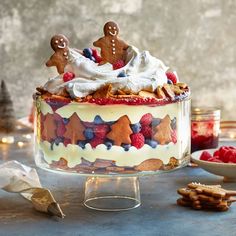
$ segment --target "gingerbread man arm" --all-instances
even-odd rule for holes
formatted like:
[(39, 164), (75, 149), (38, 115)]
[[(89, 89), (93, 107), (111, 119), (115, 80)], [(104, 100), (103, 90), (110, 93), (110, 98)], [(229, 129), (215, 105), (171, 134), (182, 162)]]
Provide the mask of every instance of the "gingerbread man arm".
[(123, 44), (123, 50), (125, 50), (130, 46), (127, 44), (122, 40), (119, 41)]
[(55, 54), (53, 54), (46, 63), (47, 68), (48, 67), (55, 66), (56, 65), (54, 60), (53, 59), (53, 55)]
[(101, 47), (103, 39), (104, 38), (101, 38), (97, 40), (98, 41), (93, 42), (93, 45), (96, 47)]

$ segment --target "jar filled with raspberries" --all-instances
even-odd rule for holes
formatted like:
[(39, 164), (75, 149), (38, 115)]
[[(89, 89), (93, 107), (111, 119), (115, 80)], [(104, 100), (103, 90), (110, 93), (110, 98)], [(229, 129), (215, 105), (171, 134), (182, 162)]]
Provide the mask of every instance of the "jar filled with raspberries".
[(191, 115), (191, 152), (194, 152), (198, 150), (209, 149), (218, 147), (219, 136), (220, 130), (220, 110), (216, 108), (212, 108), (206, 107), (204, 108), (192, 108)]

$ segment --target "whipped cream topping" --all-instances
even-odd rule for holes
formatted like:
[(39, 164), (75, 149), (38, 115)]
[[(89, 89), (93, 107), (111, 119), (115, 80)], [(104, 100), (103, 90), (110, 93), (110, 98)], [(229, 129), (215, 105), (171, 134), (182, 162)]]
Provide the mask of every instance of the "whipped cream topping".
[[(137, 48), (130, 46), (127, 50), (126, 65), (120, 69), (114, 70), (112, 69), (112, 65), (108, 63), (100, 66), (91, 60), (85, 57), (73, 49), (69, 49), (69, 62), (65, 68), (65, 72), (69, 71), (75, 73), (75, 78), (69, 82), (64, 82), (61, 75), (51, 79), (44, 85), (44, 89), (53, 94), (59, 94), (65, 87), (72, 98), (79, 97), (84, 97), (96, 91), (100, 88), (107, 84), (111, 84), (114, 91), (119, 89), (125, 91), (137, 94), (139, 91), (144, 90), (154, 92), (158, 85), (162, 86), (165, 83), (167, 83), (167, 78), (165, 73), (168, 69), (161, 60), (154, 57), (147, 51), (140, 52)], [(118, 77), (121, 72), (125, 72), (125, 77)]]

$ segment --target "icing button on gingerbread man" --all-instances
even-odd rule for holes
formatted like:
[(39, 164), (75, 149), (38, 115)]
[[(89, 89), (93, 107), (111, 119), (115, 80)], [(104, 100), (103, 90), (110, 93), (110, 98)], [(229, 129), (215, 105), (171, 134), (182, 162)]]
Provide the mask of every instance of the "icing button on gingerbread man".
[(104, 30), (104, 36), (93, 43), (94, 46), (101, 48), (101, 54), (102, 60), (99, 64), (104, 64), (108, 62), (112, 64), (116, 63), (119, 60), (125, 60), (126, 50), (126, 49), (130, 46), (117, 37), (119, 33), (119, 29), (118, 25), (114, 22), (110, 21), (105, 24), (104, 27), (103, 32)]
[(46, 63), (46, 66), (50, 67), (52, 66), (56, 66), (58, 73), (60, 74), (64, 73), (64, 69), (67, 63), (68, 63), (69, 55), (69, 46), (68, 48), (69, 42), (65, 35), (59, 34), (58, 35), (54, 35), (51, 39), (51, 46), (52, 48), (55, 52)]

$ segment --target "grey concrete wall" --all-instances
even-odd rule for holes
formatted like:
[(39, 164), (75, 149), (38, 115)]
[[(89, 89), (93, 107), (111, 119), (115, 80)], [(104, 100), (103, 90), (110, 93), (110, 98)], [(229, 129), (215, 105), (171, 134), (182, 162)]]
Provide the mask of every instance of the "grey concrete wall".
[(222, 107), (224, 119), (236, 120), (236, 95), (235, 91), (236, 81), (236, 0), (121, 0), (117, 1), (107, 0), (57, 0), (0, 0), (0, 79), (5, 79), (12, 94), (18, 118), (25, 115), (29, 112), (31, 104), (31, 97), (35, 87), (43, 83), (51, 76), (55, 74), (55, 68), (47, 68), (43, 65), (52, 52), (49, 45), (50, 37), (56, 33), (62, 33), (68, 36), (73, 47), (84, 48), (92, 45), (93, 41), (102, 35), (102, 28), (105, 21), (112, 19), (119, 23), (121, 30), (121, 37), (129, 43), (134, 45), (141, 49), (148, 49), (157, 57), (161, 59), (174, 70), (178, 72), (180, 78), (191, 86), (194, 105), (207, 105)]

